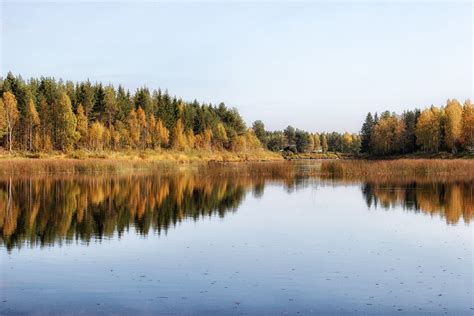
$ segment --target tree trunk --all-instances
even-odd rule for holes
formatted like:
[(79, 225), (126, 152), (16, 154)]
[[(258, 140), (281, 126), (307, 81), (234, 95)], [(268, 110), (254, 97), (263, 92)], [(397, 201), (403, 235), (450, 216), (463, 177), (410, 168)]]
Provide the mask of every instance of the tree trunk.
[(9, 151), (12, 152), (12, 132), (10, 128), (9, 133)]

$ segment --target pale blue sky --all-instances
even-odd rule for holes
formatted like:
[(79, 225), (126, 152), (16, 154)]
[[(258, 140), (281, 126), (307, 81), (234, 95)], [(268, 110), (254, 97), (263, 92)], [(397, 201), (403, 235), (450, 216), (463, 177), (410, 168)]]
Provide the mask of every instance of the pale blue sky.
[(312, 131), (348, 130), (356, 133), (368, 111), (395, 110), (444, 103), (447, 98), (472, 98), (473, 85), (472, 56), (473, 31), (471, 2), (442, 3), (424, 2), (419, 3), (403, 2), (330, 3), (326, 1), (293, 3), (283, 2), (244, 2), (240, 3), (192, 2), (170, 3), (130, 2), (36, 2), (3, 0), (1, 19), (1, 74), (11, 71), (26, 78), (41, 75), (74, 80), (90, 79), (115, 84), (121, 83), (131, 90), (143, 85), (153, 88), (161, 87), (185, 99), (216, 103), (222, 102), (237, 107), (247, 122), (261, 118), (269, 129), (281, 129), (289, 124)]

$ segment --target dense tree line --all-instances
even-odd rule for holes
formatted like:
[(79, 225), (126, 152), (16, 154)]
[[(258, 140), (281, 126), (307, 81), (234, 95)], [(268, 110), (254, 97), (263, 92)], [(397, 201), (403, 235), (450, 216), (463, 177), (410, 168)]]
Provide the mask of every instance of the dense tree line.
[(313, 152), (326, 152), (363, 153), (373, 155), (407, 154), (420, 151), (431, 152), (449, 151), (454, 153), (474, 149), (474, 109), (469, 99), (462, 105), (456, 100), (448, 100), (446, 106), (438, 107), (434, 106), (421, 110), (406, 111), (400, 115), (386, 111), (380, 115), (368, 113), (360, 133), (312, 133), (290, 126), (280, 131), (266, 131), (263, 121), (255, 121), (251, 128), (247, 128), (236, 108), (228, 108), (222, 103), (216, 106), (197, 102), (186, 102), (160, 90), (151, 91), (145, 87), (137, 89), (133, 95), (121, 86), (104, 85), (88, 81), (76, 83), (48, 78), (24, 80), (9, 73), (5, 78), (0, 78), (0, 146), (13, 150), (44, 152), (53, 150), (66, 151), (73, 149), (108, 150), (135, 149), (139, 150), (169, 148), (182, 151), (191, 149), (244, 151), (265, 148), (274, 152), (283, 151), (298, 153)]
[(295, 153), (318, 152), (333, 152), (358, 153), (361, 145), (361, 140), (359, 134), (351, 134), (347, 132), (343, 133), (334, 132), (330, 133), (312, 133), (289, 126), (282, 131), (266, 131), (263, 121), (258, 120), (253, 123), (253, 130), (263, 146), (272, 151), (290, 151)]
[(440, 107), (432, 106), (423, 110), (406, 111), (400, 115), (386, 111), (379, 116), (368, 113), (361, 130), (361, 152), (376, 155), (406, 154), (417, 152), (437, 153), (441, 151), (456, 153), (460, 151), (469, 151), (474, 149), (474, 108), (470, 101), (466, 100), (462, 106), (458, 100), (447, 100), (446, 105)]
[(446, 105), (440, 107), (432, 106), (423, 110), (404, 111), (401, 115), (387, 111), (380, 115), (368, 113), (359, 134), (341, 133), (334, 132), (330, 133), (311, 133), (288, 126), (284, 131), (266, 131), (263, 121), (254, 121), (253, 130), (263, 146), (272, 151), (291, 151), (296, 153), (313, 152), (324, 152), (363, 153), (371, 155), (384, 155), (407, 154), (417, 152), (437, 153), (442, 151), (456, 153), (462, 151), (474, 151), (474, 108), (470, 100), (466, 100), (462, 106), (458, 100), (447, 100)]
[(121, 86), (117, 88), (87, 81), (76, 83), (43, 77), (26, 81), (10, 73), (4, 78), (0, 78), (0, 145), (10, 150), (40, 151), (81, 149), (100, 150), (173, 148), (177, 150), (198, 149), (216, 149), (237, 151), (259, 149), (261, 145), (252, 130), (247, 128), (236, 108), (229, 108), (222, 103), (216, 106), (197, 102), (186, 102), (159, 90), (151, 91), (147, 88), (138, 88), (133, 95)]

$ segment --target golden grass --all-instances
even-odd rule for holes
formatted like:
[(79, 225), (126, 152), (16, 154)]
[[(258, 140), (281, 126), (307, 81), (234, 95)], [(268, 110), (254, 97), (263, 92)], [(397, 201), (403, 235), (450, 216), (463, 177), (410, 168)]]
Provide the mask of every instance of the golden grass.
[(332, 152), (329, 152), (325, 153), (300, 153), (296, 154), (292, 153), (285, 153), (284, 157), (289, 160), (318, 160), (333, 159), (337, 159), (344, 158), (348, 154), (344, 154)]
[(374, 161), (360, 160), (323, 161), (321, 164), (320, 175), (324, 178), (360, 181), (389, 182), (398, 181), (404, 182), (413, 180), (420, 181), (432, 180), (443, 181), (450, 181), (474, 179), (474, 160), (466, 159), (399, 159), (395, 160), (378, 160)]
[(346, 160), (342, 159), (310, 161), (306, 160), (286, 162), (280, 154), (267, 151), (240, 152), (236, 153), (224, 151), (190, 151), (182, 152), (169, 150), (157, 151), (146, 150), (140, 151), (101, 152), (75, 151), (68, 154), (59, 153), (43, 154), (29, 158), (24, 153), (0, 154), (0, 175), (63, 174), (77, 174), (102, 172), (115, 173), (146, 171), (159, 171), (160, 173), (197, 166), (201, 174), (211, 173), (279, 177), (287, 179), (292, 176), (315, 177), (330, 180), (355, 181), (386, 181), (401, 180), (406, 181), (410, 179), (423, 180), (436, 179), (444, 181), (460, 179), (474, 179), (474, 160), (468, 159), (407, 159), (385, 160)]
[(185, 152), (168, 150), (158, 151), (147, 150), (141, 151), (114, 151), (92, 152), (80, 150), (66, 154), (61, 152), (46, 154), (29, 154), (18, 152), (10, 154), (4, 153), (0, 154), (0, 174), (6, 175), (11, 174), (52, 173), (72, 173), (74, 174), (86, 172), (121, 172), (156, 169), (163, 170), (168, 170), (176, 167), (176, 165), (183, 164), (218, 162), (271, 161), (284, 160), (279, 154), (263, 150), (243, 152), (211, 151), (200, 151), (194, 150)]

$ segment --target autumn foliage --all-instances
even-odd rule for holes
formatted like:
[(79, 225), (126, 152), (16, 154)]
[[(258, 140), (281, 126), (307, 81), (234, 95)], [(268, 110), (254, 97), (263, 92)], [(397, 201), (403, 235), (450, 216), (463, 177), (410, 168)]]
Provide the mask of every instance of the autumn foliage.
[(402, 154), (417, 152), (437, 153), (442, 151), (456, 153), (460, 151), (474, 151), (474, 109), (469, 99), (462, 105), (455, 99), (447, 101), (446, 106), (437, 107), (433, 106), (421, 110), (407, 111), (400, 115), (395, 113), (385, 112), (380, 116), (368, 114), (361, 130), (362, 146), (362, 152), (379, 155)]
[(0, 79), (0, 146), (12, 150), (39, 152), (47, 152), (53, 150), (65, 152), (75, 149), (82, 149), (94, 151), (131, 149), (140, 150), (150, 150), (173, 149), (179, 151), (194, 150), (261, 150), (262, 146), (251, 129), (248, 129), (236, 109), (226, 107), (223, 103), (216, 106), (195, 102), (185, 102), (160, 90), (151, 92), (146, 88), (139, 88), (133, 95), (120, 86), (116, 89), (110, 85), (104, 87), (101, 83), (92, 84), (88, 81), (78, 83), (58, 81), (52, 78), (31, 79), (26, 81), (9, 73), (5, 79)]

